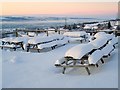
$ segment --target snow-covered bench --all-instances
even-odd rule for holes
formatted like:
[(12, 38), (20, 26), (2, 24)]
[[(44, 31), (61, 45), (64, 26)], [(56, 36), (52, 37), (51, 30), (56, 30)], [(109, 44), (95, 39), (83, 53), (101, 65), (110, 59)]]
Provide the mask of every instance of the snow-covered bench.
[(80, 32), (77, 31), (75, 32), (66, 32), (62, 35), (69, 37), (70, 40), (68, 41), (73, 42), (78, 41), (82, 43), (82, 42), (87, 40), (88, 36), (88, 34), (84, 31), (78, 31)]
[(6, 48), (8, 48), (16, 50), (15, 45), (13, 44), (6, 44), (8, 43), (4, 44), (4, 43), (1, 39), (0, 41), (0, 45), (1, 49)]
[(26, 44), (29, 38), (27, 37), (15, 37), (11, 38), (4, 38), (2, 39), (2, 43), (1, 48), (13, 48), (15, 50), (18, 48), (22, 48), (24, 51), (24, 44)]
[(77, 58), (79, 59), (75, 59), (72, 57), (64, 57), (56, 61), (55, 64), (56, 67), (63, 67), (63, 70), (62, 72), (64, 75), (66, 68), (75, 67), (85, 67), (85, 68), (89, 76), (91, 73), (89, 69), (90, 66), (97, 66), (98, 67), (99, 66), (98, 63), (100, 60), (103, 64), (104, 63), (103, 56), (103, 54), (101, 50), (94, 50), (91, 54), (90, 53), (86, 59), (84, 57), (84, 63), (81, 63), (81, 61), (82, 59)]
[(102, 51), (101, 50), (97, 50), (95, 51), (91, 54), (89, 55), (88, 59), (89, 65), (93, 65), (98, 67), (98, 61), (102, 60), (100, 61), (103, 63), (104, 63), (103, 58), (104, 55)]
[(109, 44), (112, 44), (114, 48), (115, 48), (118, 43), (118, 38), (117, 37), (113, 37), (112, 40), (109, 41)]
[(106, 38), (108, 40), (112, 40), (113, 36), (114, 37), (116, 36), (112, 34), (107, 34), (104, 32), (99, 32), (95, 34), (94, 37), (97, 38)]
[(31, 50), (29, 49), (34, 49), (38, 50), (38, 52), (42, 49), (48, 48), (52, 48), (53, 49), (57, 46), (61, 46), (67, 44), (69, 40), (67, 39), (69, 38), (62, 36), (64, 35), (55, 34), (57, 35), (53, 35), (44, 37), (40, 37), (34, 38), (28, 41), (28, 46), (27, 51)]
[(111, 52), (115, 49), (114, 48), (112, 44), (108, 44), (102, 49), (101, 49), (103, 53), (104, 57), (106, 57), (110, 56)]
[(108, 45), (109, 40), (105, 37), (100, 37), (102, 38), (97, 38), (93, 40), (90, 42), (88, 43), (90, 43), (94, 46), (95, 46), (96, 49), (101, 49), (106, 46), (107, 43)]
[(87, 65), (85, 64), (87, 60), (88, 62), (88, 55), (90, 54), (95, 50), (93, 45), (89, 43), (87, 44), (81, 44), (74, 47), (70, 49), (66, 52), (64, 57), (59, 60), (58, 59), (55, 63), (55, 66), (59, 67), (63, 67), (63, 75), (65, 73), (65, 69), (69, 67), (85, 67), (88, 72), (89, 75), (88, 67), (89, 65), (88, 63)]

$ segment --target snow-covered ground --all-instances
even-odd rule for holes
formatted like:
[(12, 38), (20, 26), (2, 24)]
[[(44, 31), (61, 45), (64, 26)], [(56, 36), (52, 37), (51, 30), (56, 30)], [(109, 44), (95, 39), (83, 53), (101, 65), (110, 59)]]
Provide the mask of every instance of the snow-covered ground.
[[(101, 65), (98, 68), (90, 67), (92, 75), (88, 75), (85, 69), (83, 68), (69, 68), (67, 69), (65, 74), (62, 74), (62, 68), (56, 68), (54, 65), (55, 61), (59, 59), (64, 56), (65, 52), (72, 47), (76, 45), (77, 44), (67, 44), (67, 45), (57, 48), (51, 51), (39, 53), (36, 52), (36, 53), (20, 51), (12, 51), (6, 50), (8, 51), (2, 50), (2, 69), (3, 67), (2, 74), (2, 87), (5, 88), (118, 88), (118, 49), (115, 49), (115, 50), (110, 57), (105, 60), (106, 63)], [(1, 53), (1, 49), (0, 51)]]

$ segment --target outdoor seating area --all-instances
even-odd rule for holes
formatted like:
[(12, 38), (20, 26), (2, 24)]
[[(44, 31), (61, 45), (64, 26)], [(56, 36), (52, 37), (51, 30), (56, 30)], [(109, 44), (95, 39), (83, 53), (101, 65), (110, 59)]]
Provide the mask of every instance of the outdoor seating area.
[(77, 31), (75, 32), (66, 32), (62, 35), (69, 37), (70, 41), (71, 42), (75, 42), (75, 41), (83, 43), (84, 42), (86, 42), (89, 37), (88, 33), (87, 33), (84, 31)]
[(52, 35), (45, 37), (37, 37), (33, 38), (28, 41), (27, 52), (31, 49), (34, 49), (38, 51), (38, 52), (42, 49), (51, 48), (52, 50), (59, 46), (61, 46), (67, 44), (69, 41), (67, 37), (65, 37), (62, 35), (54, 34), (56, 35)]
[[(71, 48), (65, 53), (64, 57), (63, 57), (59, 60), (56, 61), (55, 64), (56, 67), (62, 67), (63, 69), (62, 73), (64, 74), (66, 69), (66, 68), (77, 67), (85, 67), (85, 68), (88, 73), (89, 76), (91, 73), (89, 68), (91, 67), (89, 66), (94, 66), (98, 67), (99, 66), (99, 62), (104, 63), (104, 58), (105, 58), (111, 55), (115, 48), (115, 46), (113, 45), (118, 44), (117, 37), (114, 36), (114, 35), (103, 33), (105, 32), (100, 32), (95, 35), (93, 36), (96, 38), (88, 43), (78, 45)], [(115, 42), (112, 41), (114, 40)], [(116, 38), (116, 42), (115, 40)]]
[[(14, 51), (19, 48), (21, 48), (23, 50), (27, 51), (27, 52), (35, 50), (39, 52), (41, 51), (39, 50), (51, 48), (52, 50), (56, 48), (57, 47), (58, 47), (68, 44), (66, 43), (70, 43), (76, 41), (80, 44), (80, 43), (87, 42), (89, 35), (84, 31), (80, 31), (78, 32), (66, 32), (63, 34), (49, 34), (49, 36), (48, 36), (44, 33), (40, 33), (37, 35), (33, 36), (27, 35), (20, 33), (18, 34), (21, 36), (17, 37), (12, 37), (2, 38), (1, 40), (1, 44), (0, 46), (3, 50), (3, 48), (7, 48), (14, 49)], [(35, 32), (30, 32), (30, 34), (32, 34)]]
[(16, 50), (18, 48), (22, 48), (24, 51), (25, 47), (25, 46), (29, 38), (30, 37), (14, 37), (10, 38), (4, 38), (0, 40), (1, 44), (0, 46), (2, 49), (5, 48), (10, 48)]

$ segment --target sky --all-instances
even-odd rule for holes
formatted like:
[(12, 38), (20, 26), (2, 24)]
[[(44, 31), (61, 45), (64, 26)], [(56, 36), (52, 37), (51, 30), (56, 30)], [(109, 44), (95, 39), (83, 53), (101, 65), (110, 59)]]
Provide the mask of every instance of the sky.
[(107, 16), (111, 17), (115, 17), (117, 15), (118, 11), (118, 3), (116, 2), (2, 2), (2, 12), (0, 14), (1, 16), (6, 15), (64, 15), (68, 16), (66, 15), (81, 16), (92, 16), (95, 17), (93, 16), (109, 17)]

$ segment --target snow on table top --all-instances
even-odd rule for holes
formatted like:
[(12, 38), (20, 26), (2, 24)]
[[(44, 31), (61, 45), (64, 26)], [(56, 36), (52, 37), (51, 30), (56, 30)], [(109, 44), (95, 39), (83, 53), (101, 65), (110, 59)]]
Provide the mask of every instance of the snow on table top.
[(105, 38), (96, 38), (96, 39), (91, 41), (90, 43), (94, 45), (96, 48), (97, 49), (101, 47), (107, 43), (107, 39)]
[(91, 55), (90, 54), (88, 58), (89, 64), (96, 64), (103, 56), (103, 52), (101, 50), (98, 50), (94, 51)]
[(102, 49), (101, 49), (103, 53), (105, 56), (109, 54), (114, 48), (112, 44), (108, 44)]
[(89, 44), (82, 44), (75, 46), (70, 49), (65, 53), (65, 57), (73, 57), (75, 59), (81, 59), (81, 58), (95, 48), (94, 47), (92, 44), (88, 43)]
[(16, 42), (14, 43), (20, 42), (24, 42), (28, 41), (29, 37), (11, 37), (7, 38), (3, 38), (2, 41), (7, 42)]
[(65, 36), (57, 34), (53, 34), (53, 35), (42, 37), (38, 36), (40, 37), (36, 37), (34, 38), (29, 40), (28, 43), (31, 44), (36, 44), (50, 41), (58, 39), (61, 39)]
[(99, 37), (104, 37), (102, 36), (107, 34), (104, 32), (99, 32), (95, 34), (94, 37), (98, 38)]
[(112, 37), (116, 37), (112, 34), (107, 34), (104, 32), (99, 32), (95, 34), (94, 37), (97, 38), (102, 38), (106, 37), (108, 40), (114, 38)]
[(6, 42), (10, 42), (14, 39), (16, 38), (14, 37), (8, 37), (10, 38), (6, 37), (8, 38), (2, 38), (2, 41)]
[(68, 39), (66, 38), (65, 38), (61, 40), (56, 40), (48, 43), (40, 44), (38, 45), (38, 49), (41, 49), (51, 47), (56, 45), (60, 46), (58, 45), (62, 45), (68, 43)]
[(78, 37), (83, 36), (88, 34), (84, 31), (77, 31), (75, 32), (66, 32), (62, 35), (67, 36), (74, 37)]

